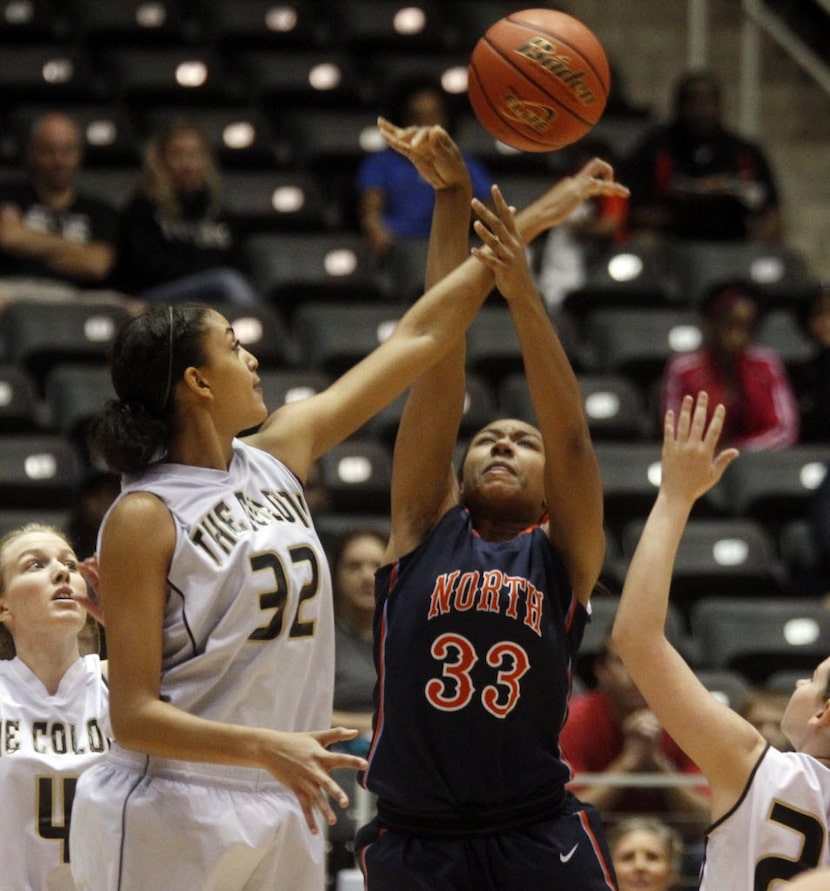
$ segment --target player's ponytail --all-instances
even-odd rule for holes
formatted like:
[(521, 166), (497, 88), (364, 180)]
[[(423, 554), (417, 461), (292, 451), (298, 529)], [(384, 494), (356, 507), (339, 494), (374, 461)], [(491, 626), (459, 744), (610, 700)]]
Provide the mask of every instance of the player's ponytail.
[(187, 367), (205, 364), (202, 338), (207, 307), (200, 304), (180, 304), (173, 306), (157, 306), (127, 323), (116, 338), (111, 359), (111, 377), (117, 398), (107, 402), (93, 423), (90, 435), (90, 447), (94, 457), (103, 461), (110, 470), (119, 473), (136, 473), (163, 457), (169, 444), (175, 407), (175, 385)]

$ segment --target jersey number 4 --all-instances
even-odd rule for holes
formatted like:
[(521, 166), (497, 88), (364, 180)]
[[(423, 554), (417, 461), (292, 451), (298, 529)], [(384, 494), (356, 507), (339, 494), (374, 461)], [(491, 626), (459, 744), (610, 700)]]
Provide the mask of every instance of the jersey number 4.
[[(447, 632), (436, 638), (431, 647), (431, 656), (443, 664), (441, 678), (432, 678), (425, 686), (426, 699), (436, 708), (445, 711), (456, 711), (468, 706), (476, 692), (471, 676), (472, 669), (480, 659), (473, 645), (465, 636)], [(495, 670), (494, 683), (485, 686), (479, 697), (484, 707), (497, 718), (504, 718), (516, 705), (520, 697), (520, 680), (530, 667), (530, 660), (525, 650), (519, 645), (510, 641), (502, 641), (491, 646), (485, 656), (486, 664)]]
[[(70, 825), (70, 817), (77, 779), (76, 777), (69, 777), (59, 778), (43, 776), (37, 778), (37, 805), (38, 833), (44, 839), (61, 841), (62, 847), (62, 862), (69, 863), (68, 841)], [(63, 814), (62, 821), (55, 823), (54, 818), (54, 809), (57, 784), (62, 784), (62, 808)]]

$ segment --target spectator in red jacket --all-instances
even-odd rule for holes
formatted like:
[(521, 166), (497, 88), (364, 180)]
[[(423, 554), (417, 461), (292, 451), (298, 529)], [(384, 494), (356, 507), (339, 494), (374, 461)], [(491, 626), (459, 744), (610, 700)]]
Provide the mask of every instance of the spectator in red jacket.
[(678, 415), (684, 395), (696, 397), (699, 391), (708, 391), (710, 407), (722, 403), (726, 408), (726, 418), (721, 439), (723, 445), (752, 450), (783, 448), (796, 444), (799, 436), (799, 417), (797, 404), (790, 378), (780, 357), (774, 350), (754, 344), (754, 339), (763, 310), (762, 297), (752, 283), (745, 281), (729, 281), (712, 286), (703, 302), (704, 342), (700, 349), (678, 354), (668, 362), (662, 384), (662, 415), (670, 408)]

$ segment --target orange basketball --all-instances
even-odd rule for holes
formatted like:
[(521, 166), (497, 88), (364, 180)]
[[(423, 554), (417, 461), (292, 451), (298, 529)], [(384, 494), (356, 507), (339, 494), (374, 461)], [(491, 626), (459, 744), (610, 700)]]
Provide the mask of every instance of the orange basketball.
[(475, 115), (484, 128), (505, 145), (527, 152), (545, 152), (560, 149), (580, 139), (596, 125), (604, 111), (610, 86), (610, 71), (604, 48), (591, 30), (573, 16), (547, 9), (530, 9), (512, 13), (493, 24), (475, 45), (468, 67), (468, 95)]

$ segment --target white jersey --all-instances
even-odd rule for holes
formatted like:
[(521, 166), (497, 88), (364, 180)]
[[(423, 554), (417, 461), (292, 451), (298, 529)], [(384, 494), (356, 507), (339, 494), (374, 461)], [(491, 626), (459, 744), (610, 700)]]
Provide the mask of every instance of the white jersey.
[(78, 776), (101, 757), (109, 747), (108, 693), (98, 655), (87, 655), (75, 662), (64, 675), (54, 696), (49, 695), (41, 681), (19, 658), (0, 662), (0, 795), (3, 829), (0, 833), (0, 891), (41, 891), (70, 888), (68, 839), (71, 807)]
[(168, 578), (169, 588), (163, 626), (162, 699), (191, 714), (216, 721), (288, 731), (322, 730), (331, 726), (334, 667), (334, 641), (331, 580), (325, 554), (310, 517), (299, 479), (274, 457), (237, 439), (233, 443), (233, 456), (228, 470), (160, 463), (124, 483), (121, 497), (135, 491), (152, 492), (166, 504), (176, 524), (176, 544)]
[(827, 831), (830, 821), (830, 769), (815, 758), (802, 753), (783, 753), (769, 746), (760, 759), (740, 800), (735, 807), (708, 830), (700, 891), (784, 891), (785, 883), (799, 873), (817, 866), (830, 866)]

